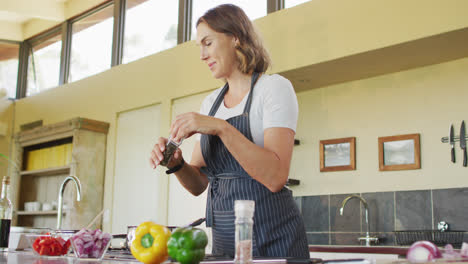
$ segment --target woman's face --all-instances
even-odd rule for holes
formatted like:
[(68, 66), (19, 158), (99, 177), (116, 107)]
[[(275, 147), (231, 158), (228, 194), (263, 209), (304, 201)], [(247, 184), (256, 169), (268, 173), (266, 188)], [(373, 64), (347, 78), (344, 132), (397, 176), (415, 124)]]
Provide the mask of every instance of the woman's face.
[(236, 39), (232, 36), (222, 33), (217, 32), (210, 28), (207, 23), (202, 22), (197, 27), (197, 37), (196, 41), (200, 48), (200, 57), (208, 66), (216, 79), (223, 78), (227, 79), (232, 73), (234, 71), (238, 69), (238, 64), (235, 53)]

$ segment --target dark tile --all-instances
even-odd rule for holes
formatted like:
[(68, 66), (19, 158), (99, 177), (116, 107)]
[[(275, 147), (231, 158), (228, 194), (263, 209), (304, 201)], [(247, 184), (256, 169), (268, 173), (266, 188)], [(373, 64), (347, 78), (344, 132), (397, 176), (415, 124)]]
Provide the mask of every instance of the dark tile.
[(431, 195), (430, 190), (420, 190), (416, 191), (399, 191), (395, 192), (395, 230), (413, 230), (432, 229), (432, 220), (431, 199)]
[(293, 197), (294, 200), (301, 214), (302, 214), (302, 197), (300, 196), (296, 196), (298, 197)]
[[(369, 232), (394, 232), (394, 192), (379, 192), (377, 193), (363, 193), (362, 197), (367, 201), (369, 214)], [(361, 206), (362, 232), (366, 231), (365, 210), (363, 204)]]
[(343, 215), (340, 215), (340, 210), (343, 200), (350, 194), (344, 194), (340, 195), (330, 195), (330, 227), (331, 231), (357, 232), (361, 232), (360, 221), (360, 201), (354, 198), (348, 201), (343, 211)]
[(331, 245), (360, 245), (358, 239), (361, 235), (361, 233), (331, 233), (331, 237), (330, 242)]
[(302, 200), (302, 213), (305, 225), (306, 231), (311, 232), (321, 232), (319, 231), (325, 232), (329, 232), (329, 208), (328, 203), (329, 205), (329, 200), (328, 195), (323, 195), (319, 196), (304, 196)]
[(329, 245), (329, 234), (328, 232), (322, 233), (312, 233), (308, 232), (307, 235), (308, 244), (313, 245)]
[(434, 223), (435, 230), (437, 227), (437, 222), (444, 221), (448, 223), (451, 230), (461, 230), (468, 231), (468, 188), (455, 188), (451, 189), (445, 189), (433, 190)]

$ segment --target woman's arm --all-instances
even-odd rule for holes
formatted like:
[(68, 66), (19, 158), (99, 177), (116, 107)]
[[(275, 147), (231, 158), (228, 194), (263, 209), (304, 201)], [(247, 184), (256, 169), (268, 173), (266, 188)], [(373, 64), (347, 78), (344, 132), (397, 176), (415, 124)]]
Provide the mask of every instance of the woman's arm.
[[(201, 153), (200, 143), (201, 142), (197, 141), (194, 148), (190, 164), (186, 163), (183, 165), (181, 169), (174, 173), (183, 187), (191, 193), (196, 196), (200, 195), (206, 188), (208, 184), (207, 176), (200, 172), (200, 168), (206, 166), (203, 157)], [(159, 138), (158, 143), (154, 147), (151, 153), (150, 163), (153, 168), (156, 168), (160, 163), (163, 158), (163, 153), (166, 147), (167, 139), (163, 138)], [(181, 150), (177, 149), (172, 158), (167, 166), (170, 168), (174, 167), (181, 163), (183, 159)]]
[(289, 128), (272, 127), (264, 130), (264, 147), (259, 146), (248, 139), (234, 127), (224, 120), (195, 113), (186, 113), (177, 116), (171, 127), (171, 135), (176, 141), (190, 136), (196, 133), (215, 135), (219, 136), (229, 151), (249, 175), (267, 187), (270, 191), (275, 192), (280, 191), (287, 181), (294, 142), (294, 138), (295, 132)]
[(236, 129), (230, 125), (224, 127), (219, 135), (229, 151), (249, 175), (267, 187), (270, 191), (275, 192), (280, 191), (287, 182), (294, 143), (294, 138), (295, 132), (288, 128), (281, 128), (277, 127), (271, 128), (267, 128), (264, 132), (264, 147), (258, 146), (244, 136)]
[(192, 158), (190, 164), (186, 164), (178, 171), (175, 174), (177, 178), (184, 188), (194, 195), (197, 196), (204, 192), (204, 191), (208, 185), (208, 179), (205, 174), (201, 173), (200, 168), (206, 166), (203, 157), (201, 153), (200, 141), (197, 140), (193, 151)]

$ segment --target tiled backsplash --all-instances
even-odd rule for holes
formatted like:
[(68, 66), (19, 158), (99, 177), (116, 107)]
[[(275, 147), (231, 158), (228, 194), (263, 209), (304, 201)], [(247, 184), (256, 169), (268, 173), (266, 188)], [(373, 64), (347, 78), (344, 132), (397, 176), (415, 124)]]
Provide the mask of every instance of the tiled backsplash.
[[(455, 188), (451, 189), (443, 189), (387, 192), (363, 193), (359, 194), (367, 201), (369, 209), (369, 226), (371, 235), (379, 237), (380, 245), (397, 245), (393, 231), (398, 230), (435, 230), (439, 221), (446, 221), (449, 225), (449, 230), (459, 230), (468, 231), (468, 188)], [(332, 195), (304, 196), (295, 198), (304, 218), (309, 244), (322, 245), (359, 245), (358, 237), (365, 235), (366, 228), (364, 207), (357, 198), (349, 200), (344, 209), (343, 217), (339, 212), (342, 202), (349, 194)], [(468, 234), (465, 234), (464, 240), (468, 243)]]

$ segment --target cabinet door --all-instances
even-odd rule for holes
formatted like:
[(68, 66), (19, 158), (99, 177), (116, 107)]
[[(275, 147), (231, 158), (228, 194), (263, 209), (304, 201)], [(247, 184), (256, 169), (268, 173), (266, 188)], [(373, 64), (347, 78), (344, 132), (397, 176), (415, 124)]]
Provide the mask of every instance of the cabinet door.
[[(169, 175), (169, 190), (168, 213), (168, 224), (178, 226), (187, 224), (201, 217), (205, 217), (206, 199), (207, 191), (196, 197), (190, 193), (180, 184), (175, 175)], [(188, 112), (199, 112), (200, 107), (203, 100), (209, 93), (205, 93), (175, 100), (172, 109), (172, 116), (174, 119), (177, 115)], [(183, 143), (180, 147), (183, 153), (184, 159), (188, 162), (190, 162), (194, 146), (197, 140), (198, 135), (195, 135), (183, 141)]]
[(160, 105), (155, 105), (122, 113), (118, 115), (117, 125), (114, 184), (113, 199), (112, 228), (112, 233), (126, 233), (126, 229), (128, 225), (137, 225), (142, 222), (145, 221), (158, 219), (159, 214), (166, 213), (158, 211), (160, 181), (164, 180), (162, 176), (157, 175), (157, 171), (150, 168), (149, 161), (150, 152), (158, 137), (160, 132)]

